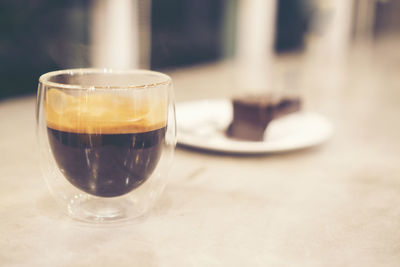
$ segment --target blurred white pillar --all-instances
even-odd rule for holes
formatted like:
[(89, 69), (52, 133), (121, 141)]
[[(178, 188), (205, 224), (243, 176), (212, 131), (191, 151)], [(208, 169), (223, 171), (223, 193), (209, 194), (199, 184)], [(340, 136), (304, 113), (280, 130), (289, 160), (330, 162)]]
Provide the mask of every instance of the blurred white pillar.
[(277, 0), (239, 0), (237, 32), (236, 49), (236, 58), (238, 66), (238, 72), (237, 76), (239, 88), (252, 92), (257, 93), (261, 91), (265, 91), (269, 86), (272, 66), (273, 48), (275, 36), (275, 28)]
[(342, 61), (345, 60), (349, 47), (351, 39), (351, 33), (353, 22), (353, 10), (354, 0), (333, 0), (333, 13), (332, 20), (328, 24), (324, 41), (324, 47), (327, 51), (324, 51), (329, 58), (332, 63), (337, 64), (335, 63), (341, 64)]
[(346, 88), (348, 79), (347, 60), (349, 53), (353, 23), (353, 10), (354, 0), (331, 0), (321, 1), (317, 0), (316, 2), (318, 5), (321, 25), (315, 25), (321, 30), (314, 37), (311, 50), (309, 55), (311, 60), (309, 77), (310, 86), (320, 89), (320, 105), (326, 111), (337, 110), (337, 105), (330, 100), (337, 98), (337, 95), (343, 93), (342, 89)]
[(91, 29), (91, 61), (93, 67), (126, 69), (139, 67), (139, 41), (138, 18), (138, 0), (94, 0), (92, 8)]

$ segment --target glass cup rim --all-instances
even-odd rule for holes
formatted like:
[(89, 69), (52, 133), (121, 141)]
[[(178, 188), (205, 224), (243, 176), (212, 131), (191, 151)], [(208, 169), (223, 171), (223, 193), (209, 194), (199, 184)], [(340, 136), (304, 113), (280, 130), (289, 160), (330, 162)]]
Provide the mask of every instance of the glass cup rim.
[[(39, 83), (45, 86), (50, 87), (55, 87), (61, 89), (79, 89), (84, 90), (107, 89), (141, 89), (152, 88), (165, 85), (169, 85), (172, 80), (168, 75), (157, 71), (141, 69), (127, 69), (97, 68), (76, 68), (72, 69), (68, 69), (52, 71), (48, 72), (44, 74), (39, 77)], [(148, 74), (163, 78), (162, 82), (133, 84), (121, 85), (116, 86), (114, 85), (106, 85), (102, 86), (96, 85), (90, 85), (68, 84), (50, 81), (49, 79), (58, 75), (64, 75), (71, 75), (100, 74)]]

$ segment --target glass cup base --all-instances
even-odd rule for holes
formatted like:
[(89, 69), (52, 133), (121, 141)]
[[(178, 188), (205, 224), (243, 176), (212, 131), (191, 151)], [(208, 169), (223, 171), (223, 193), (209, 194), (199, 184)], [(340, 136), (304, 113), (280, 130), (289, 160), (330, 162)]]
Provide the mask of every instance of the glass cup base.
[(121, 198), (110, 199), (88, 198), (84, 195), (77, 195), (69, 201), (67, 207), (69, 215), (78, 220), (86, 222), (97, 223), (102, 223), (121, 222), (125, 221), (142, 216), (146, 211), (146, 207), (139, 207), (137, 203), (129, 199)]

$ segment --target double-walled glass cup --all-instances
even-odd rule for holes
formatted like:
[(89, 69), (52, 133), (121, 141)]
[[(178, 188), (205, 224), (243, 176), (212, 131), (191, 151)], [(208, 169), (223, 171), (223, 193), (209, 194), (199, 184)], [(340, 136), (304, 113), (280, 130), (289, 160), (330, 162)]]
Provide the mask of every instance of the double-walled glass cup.
[(72, 69), (52, 72), (42, 75), (39, 80), (36, 111), (38, 140), (40, 152), (40, 160), (47, 185), (56, 200), (68, 214), (79, 220), (97, 222), (105, 222), (125, 220), (143, 215), (155, 202), (165, 187), (176, 144), (176, 125), (172, 83), (170, 77), (158, 72), (142, 70)]

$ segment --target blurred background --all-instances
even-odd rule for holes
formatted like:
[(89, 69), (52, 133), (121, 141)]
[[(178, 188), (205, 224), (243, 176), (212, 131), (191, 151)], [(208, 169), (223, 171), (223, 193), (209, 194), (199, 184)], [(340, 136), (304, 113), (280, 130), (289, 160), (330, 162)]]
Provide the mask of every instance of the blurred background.
[[(243, 78), (238, 84), (254, 88), (278, 87), (298, 83), (296, 79), (299, 70), (328, 68), (330, 73), (343, 69), (350, 51), (356, 51), (362, 56), (369, 55), (375, 51), (377, 44), (385, 44), (392, 49), (382, 49), (391, 57), (398, 58), (398, 36), (400, 32), (400, 1), (395, 0), (189, 0), (31, 0), (0, 0), (0, 98), (36, 93), (37, 82), (40, 75), (46, 72), (60, 69), (84, 67), (141, 68), (165, 71), (218, 62), (225, 62), (238, 66)], [(340, 81), (340, 73), (333, 78)], [(280, 85), (272, 83), (275, 78)]]

